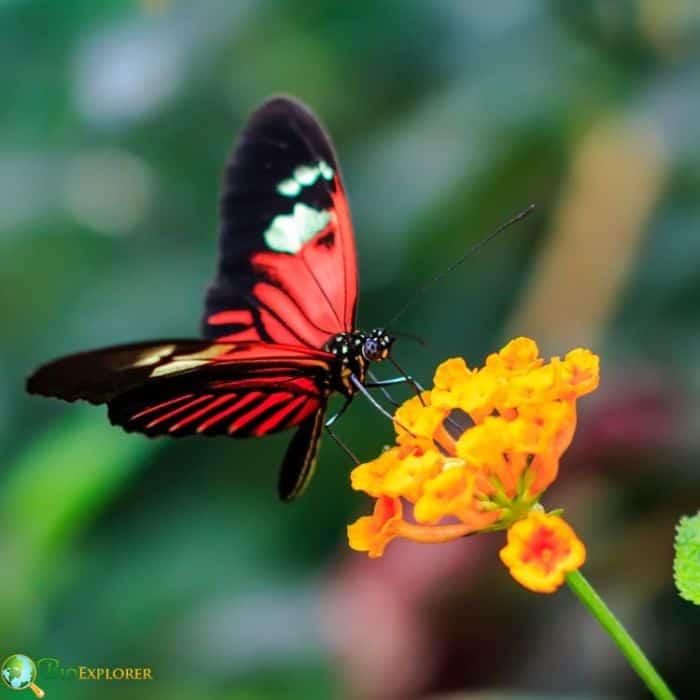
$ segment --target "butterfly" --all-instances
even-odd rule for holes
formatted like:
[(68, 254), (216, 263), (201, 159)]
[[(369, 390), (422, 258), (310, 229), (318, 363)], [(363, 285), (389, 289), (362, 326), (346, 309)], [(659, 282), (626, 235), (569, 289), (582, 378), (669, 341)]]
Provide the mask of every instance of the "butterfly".
[(358, 278), (355, 244), (348, 203), (331, 141), (313, 114), (295, 98), (275, 97), (262, 104), (250, 117), (226, 169), (220, 208), (219, 258), (215, 279), (206, 292), (202, 339), (147, 341), (78, 353), (52, 361), (36, 370), (27, 380), (27, 390), (33, 394), (107, 405), (110, 422), (127, 430), (153, 436), (215, 435), (259, 437), (296, 427), (283, 460), (278, 481), (279, 496), (287, 502), (300, 494), (313, 473), (329, 398), (334, 392), (346, 397), (345, 408), (358, 391), (365, 391), (370, 364), (389, 357), (394, 338), (382, 328), (366, 333), (356, 329)]

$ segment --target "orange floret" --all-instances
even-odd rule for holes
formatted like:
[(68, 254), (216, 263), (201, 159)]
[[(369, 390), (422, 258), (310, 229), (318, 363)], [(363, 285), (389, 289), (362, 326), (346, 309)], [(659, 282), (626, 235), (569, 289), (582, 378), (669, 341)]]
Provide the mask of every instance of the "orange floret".
[(524, 519), (518, 521), (511, 526), (507, 535), (507, 544), (500, 552), (500, 557), (514, 578), (522, 585), (532, 591), (550, 593), (563, 584), (566, 574), (576, 570), (583, 565), (586, 555), (585, 548), (571, 527), (561, 517), (533, 511)]
[(353, 549), (359, 551), (366, 551), (371, 558), (380, 557), (389, 541), (397, 535), (397, 527), (401, 521), (402, 515), (402, 507), (400, 499), (394, 499), (383, 496), (376, 501), (373, 515), (359, 518), (356, 522), (347, 527), (349, 546)]

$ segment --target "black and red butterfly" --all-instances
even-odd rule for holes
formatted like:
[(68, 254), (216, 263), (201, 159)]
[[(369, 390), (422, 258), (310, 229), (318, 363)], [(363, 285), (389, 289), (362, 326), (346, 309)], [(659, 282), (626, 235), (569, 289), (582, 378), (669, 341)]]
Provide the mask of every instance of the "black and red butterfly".
[(141, 342), (70, 355), (40, 367), (26, 382), (29, 393), (107, 405), (110, 421), (130, 432), (170, 436), (195, 435), (262, 436), (296, 426), (279, 475), (279, 497), (289, 501), (299, 494), (312, 475), (329, 395), (337, 391), (349, 400), (364, 387), (370, 363), (388, 358), (393, 338), (381, 328), (365, 333), (355, 329), (358, 277), (352, 224), (338, 165), (329, 138), (310, 111), (292, 98), (272, 98), (252, 114), (227, 167), (221, 204), (220, 254), (216, 276), (206, 295), (202, 339)]

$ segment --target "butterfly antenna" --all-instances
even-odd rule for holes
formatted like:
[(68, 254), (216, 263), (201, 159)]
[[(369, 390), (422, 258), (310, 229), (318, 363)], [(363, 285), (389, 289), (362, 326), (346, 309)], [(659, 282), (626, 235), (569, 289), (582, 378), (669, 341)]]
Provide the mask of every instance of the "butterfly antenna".
[(472, 245), (463, 255), (441, 272), (436, 275), (425, 284), (418, 291), (391, 319), (387, 325), (391, 326), (419, 299), (437, 282), (446, 276), (463, 263), (485, 245), (511, 226), (527, 217), (535, 208), (534, 204), (531, 205), (516, 215), (484, 238)]
[(402, 337), (407, 339), (412, 340), (417, 343), (423, 347), (428, 347), (428, 342), (424, 338), (416, 334), (403, 332), (395, 331), (391, 329), (386, 330), (393, 336), (398, 337)]

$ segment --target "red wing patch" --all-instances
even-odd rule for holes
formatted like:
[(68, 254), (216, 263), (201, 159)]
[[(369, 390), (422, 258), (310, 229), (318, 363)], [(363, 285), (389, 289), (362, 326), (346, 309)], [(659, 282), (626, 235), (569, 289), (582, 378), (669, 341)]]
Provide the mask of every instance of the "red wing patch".
[(214, 329), (227, 327), (234, 330), (217, 338), (222, 342), (231, 342), (260, 339), (261, 333), (279, 343), (319, 348), (334, 334), (349, 331), (353, 329), (357, 292), (356, 256), (348, 206), (337, 176), (334, 182), (335, 191), (330, 195), (334, 206), (329, 212), (331, 220), (325, 228), (304, 244), (296, 254), (267, 251), (255, 253), (250, 261), (257, 282), (251, 287), (249, 300), (254, 309), (237, 309), (218, 311), (207, 317), (206, 324)]
[(178, 391), (177, 395), (165, 396), (171, 389), (166, 381), (165, 387), (145, 386), (109, 401), (109, 419), (129, 432), (140, 432), (150, 436), (163, 435), (179, 436), (190, 435), (226, 435), (234, 437), (262, 436), (296, 426), (318, 410), (323, 400), (322, 392), (305, 377), (271, 376), (255, 380), (208, 382), (198, 391), (181, 392), (184, 378), (172, 384), (172, 389)]

